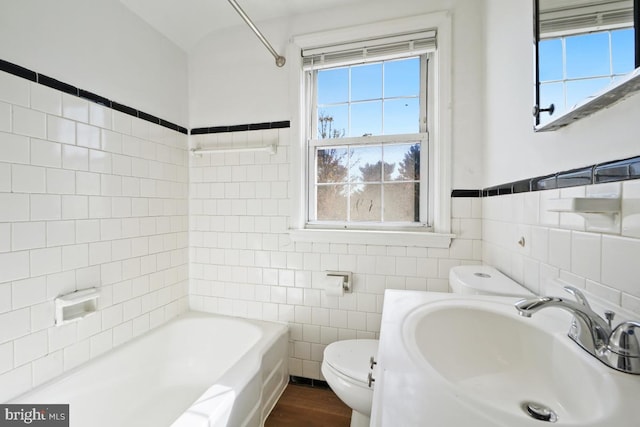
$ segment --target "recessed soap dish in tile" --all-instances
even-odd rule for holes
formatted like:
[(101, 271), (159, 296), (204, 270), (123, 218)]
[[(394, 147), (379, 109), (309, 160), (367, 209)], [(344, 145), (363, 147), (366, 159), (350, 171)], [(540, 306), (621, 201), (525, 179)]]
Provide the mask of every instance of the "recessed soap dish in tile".
[(571, 198), (548, 199), (547, 211), (566, 213), (572, 213), (580, 215), (585, 219), (585, 225), (586, 231), (600, 232), (605, 233), (620, 233), (620, 223), (621, 201), (620, 197), (577, 197)]
[(97, 288), (92, 288), (75, 292), (61, 296), (55, 299), (55, 322), (56, 326), (61, 326), (76, 321), (80, 320), (96, 312), (97, 310), (97, 300), (101, 294)]
[(556, 212), (589, 213), (611, 214), (620, 212), (621, 203), (620, 198), (591, 197), (577, 197), (571, 198), (548, 199), (548, 210)]

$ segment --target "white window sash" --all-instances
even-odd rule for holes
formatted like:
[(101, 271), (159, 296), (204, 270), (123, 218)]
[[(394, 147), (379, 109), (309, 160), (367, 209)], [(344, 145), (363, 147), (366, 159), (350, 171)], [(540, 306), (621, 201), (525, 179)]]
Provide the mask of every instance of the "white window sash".
[[(308, 141), (307, 146), (307, 193), (308, 197), (305, 226), (306, 228), (378, 230), (397, 230), (401, 231), (412, 230), (432, 231), (433, 227), (429, 223), (432, 216), (432, 211), (430, 211), (432, 195), (432, 181), (429, 177), (430, 167), (429, 169), (431, 147), (428, 133), (419, 133), (417, 134), (383, 135), (360, 137), (316, 139)], [(420, 158), (420, 188), (420, 215), (419, 222), (391, 222), (319, 221), (314, 217), (317, 210), (317, 189), (316, 149), (320, 147), (344, 147), (368, 145), (415, 143), (421, 143)]]

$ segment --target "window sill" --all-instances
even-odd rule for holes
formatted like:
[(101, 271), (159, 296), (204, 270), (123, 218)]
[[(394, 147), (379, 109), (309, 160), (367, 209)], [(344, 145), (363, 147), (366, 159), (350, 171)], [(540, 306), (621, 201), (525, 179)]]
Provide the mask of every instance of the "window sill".
[(396, 246), (425, 247), (428, 248), (449, 248), (452, 240), (456, 235), (430, 232), (383, 231), (343, 230), (309, 229), (290, 229), (288, 233), (294, 242), (354, 244)]

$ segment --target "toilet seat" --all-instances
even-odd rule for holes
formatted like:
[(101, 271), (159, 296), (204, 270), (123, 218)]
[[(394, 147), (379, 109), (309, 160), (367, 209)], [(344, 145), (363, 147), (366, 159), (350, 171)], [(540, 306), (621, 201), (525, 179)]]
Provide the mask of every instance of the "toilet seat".
[(359, 340), (350, 340), (338, 341), (331, 344), (325, 349), (324, 356), (324, 361), (334, 372), (350, 382), (366, 387), (368, 390), (368, 375), (371, 371), (370, 364), (370, 359), (372, 356), (376, 359), (379, 340), (369, 339), (361, 339)]

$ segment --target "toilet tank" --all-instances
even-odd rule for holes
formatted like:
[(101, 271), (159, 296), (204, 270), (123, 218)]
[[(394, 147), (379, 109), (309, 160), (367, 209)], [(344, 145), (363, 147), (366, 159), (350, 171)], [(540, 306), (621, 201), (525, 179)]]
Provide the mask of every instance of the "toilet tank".
[(485, 295), (502, 296), (529, 297), (534, 294), (493, 267), (489, 266), (468, 265), (466, 266), (457, 266), (450, 269), (449, 278), (449, 284), (453, 293), (464, 295)]

